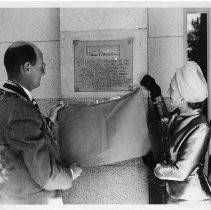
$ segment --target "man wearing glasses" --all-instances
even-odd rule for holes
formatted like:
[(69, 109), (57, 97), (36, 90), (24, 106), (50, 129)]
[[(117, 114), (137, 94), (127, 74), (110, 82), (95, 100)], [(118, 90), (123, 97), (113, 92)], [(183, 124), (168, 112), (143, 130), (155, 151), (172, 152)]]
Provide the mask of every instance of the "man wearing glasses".
[(20, 41), (12, 44), (6, 51), (4, 58), (4, 63), (8, 77), (7, 81), (0, 90), (0, 180), (0, 203), (9, 204), (43, 204), (48, 203), (58, 197), (60, 190), (65, 190), (71, 187), (72, 181), (79, 176), (82, 170), (76, 164), (69, 166), (64, 166), (61, 162), (57, 144), (52, 134), (52, 126), (55, 122), (59, 111), (63, 106), (63, 104), (58, 105), (51, 113), (47, 119), (42, 115), (36, 102), (31, 95), (32, 90), (40, 86), (41, 77), (45, 74), (45, 64), (43, 61), (43, 55), (39, 48), (32, 43)]

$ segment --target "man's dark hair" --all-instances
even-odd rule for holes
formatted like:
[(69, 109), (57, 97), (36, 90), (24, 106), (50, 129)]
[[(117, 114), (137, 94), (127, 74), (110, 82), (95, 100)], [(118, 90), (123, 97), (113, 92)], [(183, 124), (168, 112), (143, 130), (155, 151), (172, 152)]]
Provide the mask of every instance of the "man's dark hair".
[(5, 53), (4, 58), (4, 63), (8, 76), (17, 76), (19, 72), (20, 68), (20, 66), (26, 64), (24, 63), (29, 62), (33, 65), (35, 64), (37, 60), (37, 56), (35, 51), (33, 47), (32, 46), (27, 44), (25, 44), (21, 45), (12, 47), (9, 47)]

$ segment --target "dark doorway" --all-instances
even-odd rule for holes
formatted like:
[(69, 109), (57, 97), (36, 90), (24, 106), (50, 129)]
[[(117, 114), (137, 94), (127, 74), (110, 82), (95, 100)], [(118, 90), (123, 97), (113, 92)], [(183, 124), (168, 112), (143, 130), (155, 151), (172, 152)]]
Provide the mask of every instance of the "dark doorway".
[[(208, 14), (206, 13), (188, 13), (187, 16), (187, 60), (191, 60), (196, 62), (201, 68), (204, 75), (207, 81), (207, 60), (208, 56), (207, 51), (208, 40), (207, 33), (208, 28), (207, 25)], [(206, 99), (203, 112), (207, 116), (208, 116), (208, 112), (207, 108), (208, 104), (207, 99)]]

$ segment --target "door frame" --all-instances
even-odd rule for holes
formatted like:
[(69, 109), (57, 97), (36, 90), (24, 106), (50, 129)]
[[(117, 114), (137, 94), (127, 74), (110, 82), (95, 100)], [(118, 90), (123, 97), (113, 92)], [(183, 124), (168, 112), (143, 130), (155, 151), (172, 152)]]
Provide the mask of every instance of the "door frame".
[[(208, 100), (207, 111), (208, 111), (207, 115), (209, 122), (211, 119), (211, 42), (210, 38), (211, 34), (211, 26), (210, 28), (211, 20), (211, 8), (184, 8), (183, 11), (183, 28), (184, 42), (183, 46), (184, 46), (183, 54), (184, 64), (187, 60), (187, 14), (190, 13), (207, 13), (207, 56), (207, 76), (208, 94)], [(209, 147), (209, 148), (207, 153), (205, 157), (205, 161), (204, 170), (203, 170), (206, 175), (208, 175), (208, 167), (209, 157), (211, 153), (211, 141)]]
[(211, 120), (211, 70), (210, 66), (211, 62), (211, 52), (210, 54), (211, 48), (211, 42), (209, 37), (211, 37), (208, 35), (211, 35), (211, 28), (209, 25), (210, 22), (211, 24), (211, 8), (186, 8), (184, 9), (183, 18), (183, 23), (184, 44), (184, 51), (183, 49), (184, 57), (184, 64), (187, 60), (187, 14), (190, 13), (207, 13), (207, 44), (208, 42), (207, 51), (207, 75), (208, 93), (208, 120)]

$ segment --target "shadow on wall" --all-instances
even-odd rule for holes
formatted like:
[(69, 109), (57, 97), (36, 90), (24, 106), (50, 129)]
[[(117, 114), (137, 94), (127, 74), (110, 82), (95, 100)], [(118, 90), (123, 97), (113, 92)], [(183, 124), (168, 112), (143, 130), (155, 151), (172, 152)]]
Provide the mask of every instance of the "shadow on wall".
[(148, 107), (147, 120), (149, 132), (152, 147), (152, 151), (156, 160), (157, 161), (159, 162), (162, 158), (163, 151), (162, 140), (162, 127), (156, 112), (150, 99), (149, 99), (148, 103)]
[[(162, 130), (161, 123), (160, 123), (150, 98), (149, 100), (148, 98), (148, 107), (147, 120), (150, 138), (152, 147), (152, 151), (154, 155), (155, 160), (158, 162), (162, 159), (163, 150), (162, 143)], [(148, 171), (148, 175), (149, 195), (149, 204), (162, 204), (162, 188), (159, 187), (156, 177), (155, 178), (154, 173), (149, 170)]]
[[(152, 149), (156, 162), (161, 162), (163, 155), (163, 150), (164, 150), (162, 142), (162, 127), (161, 122), (160, 122), (156, 112), (151, 101), (151, 99), (148, 99), (148, 107), (147, 120), (149, 132), (152, 148)], [(155, 177), (153, 172), (149, 171), (148, 174), (149, 195), (149, 203), (152, 204), (162, 204), (164, 193), (161, 193), (164, 191), (164, 187), (159, 186), (158, 182), (159, 180)], [(173, 111), (176, 107), (172, 107), (170, 103), (169, 98), (164, 98), (164, 100), (169, 111)]]

